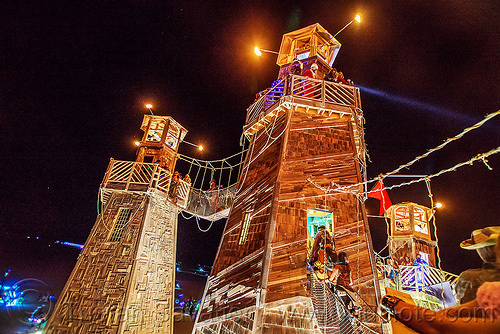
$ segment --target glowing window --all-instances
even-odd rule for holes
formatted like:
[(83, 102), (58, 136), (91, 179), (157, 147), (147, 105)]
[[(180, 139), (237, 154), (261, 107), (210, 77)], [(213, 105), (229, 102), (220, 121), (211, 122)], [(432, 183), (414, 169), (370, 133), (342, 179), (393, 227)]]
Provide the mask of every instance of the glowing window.
[(414, 227), (415, 231), (424, 234), (429, 234), (428, 225), (426, 219), (426, 215), (424, 210), (418, 207), (414, 207)]
[(409, 231), (410, 229), (410, 213), (407, 206), (400, 206), (395, 209), (395, 227), (396, 231)]
[(163, 120), (152, 120), (147, 133), (146, 140), (149, 141), (161, 141), (162, 136), (165, 124)]
[(114, 227), (109, 240), (113, 242), (120, 241), (125, 227), (128, 223), (131, 211), (131, 209), (129, 208), (120, 208), (118, 213), (117, 214), (115, 221)]
[(246, 214), (245, 212), (244, 218), (242, 222), (242, 224), (239, 241), (238, 245), (243, 245), (247, 240), (248, 232), (251, 219), (250, 213), (248, 211)]
[(166, 134), (165, 140), (165, 144), (174, 149), (176, 148), (180, 132), (180, 129), (175, 125), (171, 123), (168, 129), (167, 136)]
[(326, 210), (314, 209), (307, 209), (307, 219), (308, 241), (308, 245), (309, 249), (312, 249), (315, 237), (321, 225), (324, 225), (327, 231), (329, 231), (332, 236), (334, 236), (334, 228), (332, 212)]

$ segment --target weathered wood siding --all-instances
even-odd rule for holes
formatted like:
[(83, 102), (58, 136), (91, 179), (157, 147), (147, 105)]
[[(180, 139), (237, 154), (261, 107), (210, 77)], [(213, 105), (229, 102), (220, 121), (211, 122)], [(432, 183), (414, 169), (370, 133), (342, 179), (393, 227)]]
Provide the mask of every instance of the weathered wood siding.
[(333, 215), (335, 238), (337, 252), (344, 251), (349, 255), (352, 269), (352, 278), (356, 285), (372, 280), (373, 276), (362, 215), (362, 208), (355, 195), (347, 193), (331, 193), (327, 194), (307, 180), (310, 179), (317, 184), (326, 188), (332, 182), (344, 186), (361, 182), (360, 168), (355, 158), (356, 153), (351, 125), (351, 120), (349, 116), (340, 117), (335, 114), (331, 116), (318, 114), (303, 108), (294, 108), (289, 111), (292, 115), (288, 130), (289, 134), (284, 158), (281, 168), (280, 179), (279, 208), (273, 243), (273, 249), (266, 302), (287, 298), (291, 296), (308, 295), (306, 270), (307, 248), (307, 210), (316, 208), (331, 211)]
[[(316, 108), (299, 107), (293, 104), (280, 104), (273, 110), (274, 116), (263, 119), (264, 125), (254, 133), (240, 178), (235, 203), (229, 216), (212, 272), (208, 280), (204, 300), (196, 329), (201, 334), (209, 326), (212, 331), (216, 323), (220, 324), (228, 316), (235, 315), (242, 310), (254, 311), (266, 304), (309, 296), (307, 276), (307, 209), (319, 209), (332, 211), (337, 252), (344, 251), (349, 255), (354, 284), (369, 304), (376, 305), (375, 282), (373, 263), (369, 251), (369, 240), (363, 217), (364, 204), (359, 201), (355, 194), (364, 190), (359, 185), (348, 192), (325, 192), (322, 188), (330, 187), (331, 182), (342, 187), (362, 182), (356, 142), (363, 142), (363, 138), (355, 138), (354, 133), (362, 133), (361, 129), (353, 129), (354, 123), (351, 114), (320, 111)], [(239, 244), (245, 213), (250, 213), (252, 217), (245, 243)], [(278, 327), (262, 327), (266, 320), (266, 312), (259, 311), (254, 324), (264, 330), (282, 328), (282, 324), (275, 323)]]
[[(177, 208), (161, 195), (117, 191), (113, 191), (105, 209), (97, 219), (66, 285), (46, 326), (45, 333), (123, 333), (154, 332), (173, 333), (173, 305), (175, 289), (175, 258), (177, 215)], [(110, 235), (113, 230), (117, 214), (122, 207), (131, 210), (120, 240), (110, 242)]]
[[(275, 184), (278, 176), (279, 166), (276, 162), (282, 148), (282, 136), (278, 136), (286, 129), (286, 119), (284, 115), (277, 118), (272, 126), (256, 135), (253, 140), (242, 171), (238, 186), (239, 190), (227, 221), (219, 249), (211, 274), (207, 283), (206, 294), (200, 315), (200, 321), (220, 316), (229, 312), (233, 312), (255, 304), (255, 290), (258, 286), (260, 280), (263, 249), (265, 241), (266, 230), (270, 217), (270, 205)], [(240, 245), (239, 241), (244, 215), (248, 211), (252, 216), (246, 241)], [(240, 285), (245, 286), (240, 291), (228, 296), (228, 292)]]
[[(134, 249), (138, 246), (141, 226), (145, 212), (145, 206), (141, 206), (146, 194), (137, 194), (114, 192), (104, 211), (98, 218), (88, 238), (69, 279), (47, 324), (46, 333), (67, 333), (68, 328), (72, 328), (71, 333), (84, 333), (104, 331), (117, 334), (124, 308), (124, 304), (130, 279), (130, 273), (135, 255)], [(109, 242), (109, 236), (116, 216), (120, 208), (129, 208), (135, 211), (135, 215), (124, 229), (121, 242)]]

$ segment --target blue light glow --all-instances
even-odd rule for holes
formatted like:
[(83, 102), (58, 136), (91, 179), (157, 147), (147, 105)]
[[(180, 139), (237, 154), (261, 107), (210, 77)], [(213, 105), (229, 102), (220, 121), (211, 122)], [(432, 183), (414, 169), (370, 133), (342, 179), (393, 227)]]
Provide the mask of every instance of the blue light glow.
[(478, 120), (472, 117), (462, 114), (458, 112), (447, 109), (413, 99), (388, 93), (380, 90), (375, 89), (357, 85), (363, 92), (381, 97), (390, 101), (398, 103), (422, 110), (428, 111), (437, 115), (446, 117), (460, 121), (468, 123), (474, 123), (478, 121)]
[(77, 248), (83, 249), (84, 247), (85, 246), (80, 244), (69, 242), (62, 242), (61, 244)]

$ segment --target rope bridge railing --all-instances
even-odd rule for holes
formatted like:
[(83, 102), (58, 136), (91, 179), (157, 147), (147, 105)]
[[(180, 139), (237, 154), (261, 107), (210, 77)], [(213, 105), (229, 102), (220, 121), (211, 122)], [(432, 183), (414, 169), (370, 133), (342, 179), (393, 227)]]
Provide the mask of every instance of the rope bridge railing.
[(157, 164), (140, 162), (122, 161), (111, 159), (110, 163), (100, 187), (102, 195), (101, 200), (105, 205), (110, 197), (113, 190), (145, 192), (155, 189), (164, 194), (169, 200), (180, 208), (189, 213), (208, 220), (215, 220), (226, 217), (233, 203), (235, 195), (235, 184), (225, 188), (218, 187), (216, 190), (205, 191), (194, 188), (192, 183), (179, 179), (172, 179), (172, 173), (167, 170), (162, 168)]
[(314, 79), (298, 75), (290, 75), (275, 82), (273, 86), (265, 90), (263, 94), (247, 109), (247, 115), (246, 124), (252, 122), (284, 96), (294, 96), (308, 99), (312, 101), (320, 102), (324, 107), (326, 102), (354, 108), (360, 108), (359, 89), (353, 86), (336, 83), (318, 79)]
[(175, 169), (181, 174), (181, 178), (186, 179), (186, 175), (189, 175), (191, 186), (191, 188), (199, 190), (207, 190), (211, 188), (210, 183), (213, 179), (215, 181), (217, 188), (226, 188), (236, 184), (238, 176), (242, 167), (247, 149), (243, 149), (242, 151), (226, 158), (218, 160), (207, 161), (179, 154)]

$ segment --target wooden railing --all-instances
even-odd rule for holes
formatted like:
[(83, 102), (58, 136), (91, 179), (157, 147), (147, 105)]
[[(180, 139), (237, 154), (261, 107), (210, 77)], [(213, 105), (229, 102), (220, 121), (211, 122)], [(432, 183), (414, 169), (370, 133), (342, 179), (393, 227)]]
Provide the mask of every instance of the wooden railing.
[(247, 110), (247, 117), (246, 122), (247, 124), (258, 118), (260, 114), (268, 109), (284, 96), (293, 96), (307, 99), (313, 101), (320, 102), (322, 107), (329, 103), (356, 108), (360, 107), (359, 88), (352, 86), (296, 75), (289, 75), (274, 83), (274, 85), (266, 90)]
[(122, 161), (111, 159), (101, 185), (102, 197), (103, 204), (106, 204), (110, 197), (113, 190), (117, 191), (146, 192), (150, 190), (155, 189), (163, 193), (168, 200), (189, 213), (208, 220), (214, 220), (226, 217), (233, 202), (235, 194), (235, 186), (231, 186), (226, 188), (222, 188), (212, 191), (204, 191), (192, 188), (191, 184), (182, 180), (172, 181), (171, 173), (167, 170), (162, 168), (157, 164), (140, 162)]
[[(442, 283), (443, 282), (449, 282), (452, 289), (454, 290), (459, 276), (430, 266), (421, 265), (419, 266), (399, 266), (395, 271), (395, 275), (392, 279), (396, 289), (401, 290), (421, 291), (426, 292), (429, 286)], [(389, 277), (392, 267), (381, 264), (377, 264), (377, 268), (378, 274), (380, 279), (391, 279)]]

